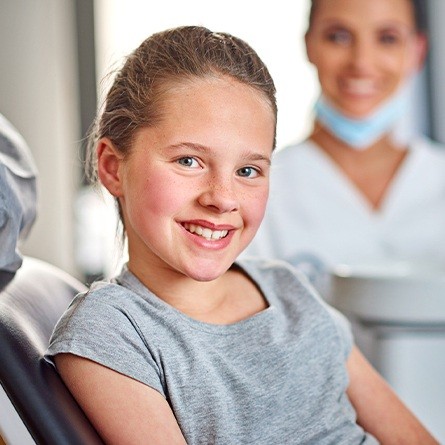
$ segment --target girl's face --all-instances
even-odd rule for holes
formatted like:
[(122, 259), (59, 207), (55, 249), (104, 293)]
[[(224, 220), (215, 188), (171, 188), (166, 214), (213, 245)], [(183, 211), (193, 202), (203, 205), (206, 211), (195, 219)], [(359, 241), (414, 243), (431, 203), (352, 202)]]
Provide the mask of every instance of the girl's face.
[(129, 157), (123, 160), (106, 140), (99, 145), (99, 172), (102, 182), (121, 203), (128, 239), (130, 268), (135, 273), (148, 267), (161, 273), (185, 275), (199, 281), (210, 281), (223, 274), (252, 239), (263, 217), (268, 193), (270, 160), (273, 144), (275, 122), (273, 113), (262, 93), (231, 79), (225, 78), (211, 78), (184, 82), (169, 89), (163, 99), (163, 118), (156, 127), (142, 129), (138, 132)]
[(318, 0), (311, 27), (306, 36), (306, 46), (309, 59), (317, 69), (322, 92), (333, 104), (349, 117), (356, 118), (365, 117), (389, 97), (420, 67), (425, 51), (425, 38), (416, 32), (413, 7), (409, 0)]

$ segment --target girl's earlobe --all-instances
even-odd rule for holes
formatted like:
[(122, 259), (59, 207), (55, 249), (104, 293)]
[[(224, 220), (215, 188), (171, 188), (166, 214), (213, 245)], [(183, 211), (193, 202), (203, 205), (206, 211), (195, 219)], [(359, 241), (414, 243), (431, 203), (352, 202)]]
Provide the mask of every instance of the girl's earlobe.
[(122, 196), (121, 168), (123, 157), (108, 138), (103, 138), (98, 142), (97, 149), (97, 167), (99, 180), (104, 186), (114, 197), (118, 197)]

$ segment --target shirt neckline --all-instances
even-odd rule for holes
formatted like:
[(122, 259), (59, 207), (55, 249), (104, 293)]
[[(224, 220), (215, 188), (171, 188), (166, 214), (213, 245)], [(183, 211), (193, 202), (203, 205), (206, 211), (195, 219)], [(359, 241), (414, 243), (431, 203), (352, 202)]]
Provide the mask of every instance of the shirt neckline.
[(269, 306), (259, 312), (233, 323), (225, 324), (217, 324), (201, 321), (189, 316), (167, 303), (152, 292), (144, 285), (140, 281), (128, 268), (127, 264), (124, 265), (120, 274), (114, 281), (130, 290), (149, 302), (166, 316), (185, 323), (189, 328), (217, 335), (229, 335), (255, 328), (264, 323), (269, 323), (269, 319), (275, 311), (275, 306), (272, 302), (274, 298), (273, 289), (266, 284), (256, 272), (255, 268), (250, 264), (248, 260), (243, 260), (233, 263), (238, 267), (249, 277), (258, 288)]

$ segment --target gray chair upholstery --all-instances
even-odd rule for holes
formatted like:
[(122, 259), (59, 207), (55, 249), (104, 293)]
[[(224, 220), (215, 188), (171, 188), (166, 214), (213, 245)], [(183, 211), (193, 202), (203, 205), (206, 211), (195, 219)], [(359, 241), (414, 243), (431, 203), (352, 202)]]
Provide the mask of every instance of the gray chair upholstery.
[(85, 289), (81, 283), (61, 270), (42, 261), (26, 257), (22, 266), (15, 275), (10, 273), (0, 273), (0, 383), (37, 445), (87, 445), (104, 444), (76, 402), (53, 367), (43, 359), (50, 335), (56, 322), (76, 293)]

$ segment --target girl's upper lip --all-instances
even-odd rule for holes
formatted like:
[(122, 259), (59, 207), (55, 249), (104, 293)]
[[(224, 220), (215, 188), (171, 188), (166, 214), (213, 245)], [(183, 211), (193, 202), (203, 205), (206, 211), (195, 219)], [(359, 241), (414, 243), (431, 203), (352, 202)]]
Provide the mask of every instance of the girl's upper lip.
[(212, 230), (232, 230), (236, 228), (236, 227), (230, 224), (216, 224), (206, 220), (196, 219), (192, 220), (182, 221), (181, 224), (192, 224), (200, 226), (211, 229)]

